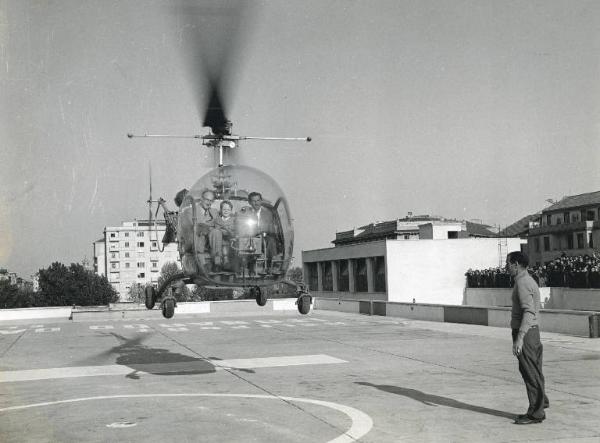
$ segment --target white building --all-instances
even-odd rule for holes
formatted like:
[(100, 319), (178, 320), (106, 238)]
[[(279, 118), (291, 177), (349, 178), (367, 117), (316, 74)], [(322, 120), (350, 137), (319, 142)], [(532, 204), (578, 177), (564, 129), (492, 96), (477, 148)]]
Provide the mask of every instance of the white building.
[(144, 285), (151, 283), (156, 285), (162, 266), (168, 262), (179, 262), (179, 255), (176, 243), (167, 244), (161, 252), (163, 246), (161, 241), (165, 231), (165, 221), (158, 221), (156, 225), (145, 220), (138, 220), (129, 222), (123, 222), (121, 226), (111, 227), (104, 227), (104, 237), (93, 243), (94, 255), (94, 270), (97, 274), (106, 276), (111, 284), (119, 293), (122, 300), (127, 300), (130, 287), (137, 283)]
[(470, 222), (447, 220), (437, 217), (420, 216), (416, 217), (366, 225), (356, 230), (336, 233), (335, 247), (302, 252), (305, 281), (313, 295), (321, 297), (368, 300), (377, 300), (458, 305), (462, 304), (466, 280), (465, 274), (470, 268), (477, 269), (496, 267), (504, 263), (507, 252), (521, 249), (522, 240), (518, 238), (499, 238), (484, 225)]

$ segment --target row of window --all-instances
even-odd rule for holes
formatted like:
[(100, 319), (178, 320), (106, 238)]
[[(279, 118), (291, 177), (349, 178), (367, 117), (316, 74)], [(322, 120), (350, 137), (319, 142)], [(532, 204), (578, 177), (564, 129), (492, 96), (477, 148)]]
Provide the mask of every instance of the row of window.
[[(110, 250), (115, 250), (119, 249), (119, 247), (118, 243), (112, 243), (114, 244), (110, 244)], [(158, 242), (156, 241), (152, 241), (151, 244), (151, 248), (153, 249), (157, 249), (158, 247)], [(144, 248), (145, 246), (145, 242), (141, 241), (142, 242), (137, 242), (136, 245), (139, 248)], [(131, 244), (129, 243), (131, 242), (123, 242), (122, 247), (123, 248), (129, 248)]]
[[(110, 232), (109, 235), (110, 240), (119, 238), (118, 232)], [(145, 237), (145, 233), (142, 231), (137, 231), (136, 234), (137, 237)], [(121, 232), (122, 236), (126, 238), (127, 238), (130, 236), (130, 232)]]
[[(562, 249), (582, 249), (586, 248), (585, 242), (584, 233), (577, 233), (574, 235), (570, 233), (566, 235), (566, 241), (562, 245), (561, 239), (562, 237), (557, 237), (557, 245), (555, 245), (555, 250)], [(543, 236), (543, 251), (551, 251), (551, 242), (549, 236)], [(534, 239), (534, 246), (535, 252), (541, 252), (540, 245), (541, 247), (540, 238), (538, 237)], [(589, 232), (588, 239), (589, 248), (594, 248), (593, 236)]]
[(354, 288), (355, 292), (368, 292), (368, 286), (367, 260), (372, 260), (373, 272), (373, 290), (376, 292), (386, 292), (386, 286), (385, 261), (383, 256), (376, 257), (317, 262), (307, 263), (307, 270), (308, 276), (307, 281), (310, 290), (319, 290), (318, 281), (318, 267), (321, 266), (322, 286), (323, 291), (334, 291), (334, 266), (337, 271), (337, 291), (348, 292), (350, 289), (350, 269), (353, 268), (354, 284)]
[(576, 212), (566, 211), (562, 214), (547, 214), (544, 221), (546, 226), (551, 226), (554, 217), (555, 224), (556, 225), (572, 223), (576, 223), (580, 221), (593, 221), (600, 218), (600, 208), (596, 209), (586, 209)]
[[(158, 261), (153, 261), (152, 260), (151, 265), (152, 270), (158, 270)], [(111, 265), (111, 269), (119, 269), (119, 262), (112, 262)], [(137, 262), (137, 268), (141, 268), (139, 269), (145, 268), (145, 262)], [(125, 262), (125, 268), (130, 268), (132, 263), (128, 262)]]
[[(118, 284), (120, 279), (120, 273), (118, 272), (114, 273), (111, 273), (110, 278), (110, 282), (114, 284)], [(144, 279), (145, 277), (145, 273), (141, 272), (143, 273), (138, 273), (137, 276), (138, 279)]]

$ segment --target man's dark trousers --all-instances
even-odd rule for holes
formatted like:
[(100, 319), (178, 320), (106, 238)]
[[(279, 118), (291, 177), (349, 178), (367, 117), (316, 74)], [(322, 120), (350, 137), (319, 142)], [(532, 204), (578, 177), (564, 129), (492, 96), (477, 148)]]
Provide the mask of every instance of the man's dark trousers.
[[(545, 394), (545, 380), (542, 372), (543, 350), (543, 346), (540, 340), (539, 329), (535, 326), (529, 329), (525, 335), (523, 342), (523, 347), (521, 353), (518, 357), (519, 365), (519, 370), (525, 383), (529, 402), (529, 406), (527, 414), (530, 418), (545, 419), (544, 407), (548, 407), (548, 400)], [(517, 340), (518, 329), (513, 329), (512, 334), (513, 342)]]

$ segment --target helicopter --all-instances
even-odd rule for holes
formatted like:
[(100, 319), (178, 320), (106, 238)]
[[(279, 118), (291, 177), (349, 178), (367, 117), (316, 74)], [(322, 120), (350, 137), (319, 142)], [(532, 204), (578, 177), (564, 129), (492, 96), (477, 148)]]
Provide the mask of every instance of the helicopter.
[[(204, 78), (206, 86), (199, 96), (199, 110), (203, 118), (203, 127), (209, 129), (205, 135), (127, 134), (130, 139), (139, 137), (186, 138), (198, 140), (205, 147), (213, 151), (216, 165), (207, 173), (202, 176), (188, 189), (184, 188), (175, 198), (177, 210), (171, 211), (162, 197), (154, 201), (150, 183), (149, 216), (151, 225), (155, 206), (155, 223), (161, 209), (165, 220), (166, 232), (162, 243), (177, 242), (181, 265), (181, 271), (167, 278), (156, 289), (152, 284), (145, 287), (145, 307), (152, 310), (158, 302), (165, 318), (173, 317), (176, 304), (174, 293), (181, 284), (195, 284), (199, 286), (241, 288), (245, 298), (254, 298), (259, 306), (267, 304), (266, 289), (280, 283), (290, 285), (295, 289), (297, 310), (302, 314), (308, 314), (313, 299), (304, 284), (286, 280), (286, 275), (292, 261), (294, 234), (292, 219), (287, 199), (276, 181), (258, 169), (235, 162), (242, 140), (312, 141), (310, 137), (297, 138), (283, 137), (254, 137), (232, 134), (232, 122), (228, 119), (223, 100), (227, 56), (231, 56), (231, 46), (227, 46), (227, 50), (219, 53), (211, 68), (198, 72), (199, 60), (191, 61), (193, 79)], [(239, 26), (243, 3), (232, 9), (218, 5), (211, 9), (201, 8), (185, 3), (179, 9), (179, 20), (199, 17), (206, 21), (200, 26), (185, 26), (186, 30), (197, 33), (191, 41), (195, 55), (201, 54), (201, 59), (209, 58), (210, 52), (199, 50), (206, 39), (196, 31), (212, 27), (211, 33), (227, 28), (226, 36), (232, 37)], [(234, 27), (228, 28), (216, 18), (234, 19)]]
[[(179, 192), (175, 199), (179, 211), (170, 211), (164, 199), (153, 200), (151, 194), (147, 202), (152, 225), (152, 207), (156, 204), (155, 221), (161, 208), (167, 229), (162, 245), (177, 241), (183, 271), (166, 278), (158, 288), (148, 285), (145, 289), (145, 307), (152, 310), (158, 302), (165, 318), (173, 317), (176, 304), (174, 293), (180, 283), (202, 286), (242, 288), (244, 295), (255, 299), (259, 307), (267, 304), (265, 288), (281, 283), (296, 287), (297, 309), (302, 314), (309, 313), (312, 298), (303, 284), (284, 279), (292, 261), (294, 233), (290, 209), (282, 190), (274, 180), (265, 173), (253, 167), (227, 164), (225, 160), (229, 149), (238, 149), (239, 140), (294, 140), (310, 142), (312, 138), (249, 137), (230, 134), (231, 122), (225, 121), (222, 110), (216, 117), (214, 113), (208, 113), (204, 124), (211, 128), (208, 135), (193, 135), (188, 137), (202, 140), (204, 146), (217, 150), (219, 162), (216, 167), (198, 179), (189, 190), (185, 189)], [(127, 137), (185, 137), (153, 134), (135, 135), (130, 133)], [(218, 205), (219, 211), (212, 205)]]

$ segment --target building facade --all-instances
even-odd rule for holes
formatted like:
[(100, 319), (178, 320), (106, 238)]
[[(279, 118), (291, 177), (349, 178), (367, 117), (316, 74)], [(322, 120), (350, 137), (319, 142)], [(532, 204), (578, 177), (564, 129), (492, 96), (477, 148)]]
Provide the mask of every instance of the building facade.
[(465, 273), (470, 269), (481, 269), (502, 266), (509, 251), (520, 250), (522, 241), (518, 238), (500, 238), (481, 224), (459, 221), (418, 217), (418, 220), (399, 220), (368, 225), (358, 229), (336, 233), (333, 247), (302, 252), (304, 279), (313, 295), (323, 297), (427, 303), (462, 304), (466, 280)]
[(164, 221), (150, 222), (143, 220), (137, 220), (129, 222), (124, 222), (121, 226), (105, 227), (103, 237), (93, 243), (94, 255), (94, 271), (99, 275), (104, 275), (119, 293), (122, 300), (127, 300), (130, 288), (135, 284), (157, 284), (161, 268), (168, 262), (179, 262), (179, 255), (176, 242), (163, 246), (161, 241), (166, 229)]
[(541, 264), (549, 261), (563, 254), (570, 255), (579, 255), (592, 254), (600, 245), (600, 191), (565, 197), (542, 211), (539, 219), (530, 224), (527, 241), (528, 255), (532, 264)]

